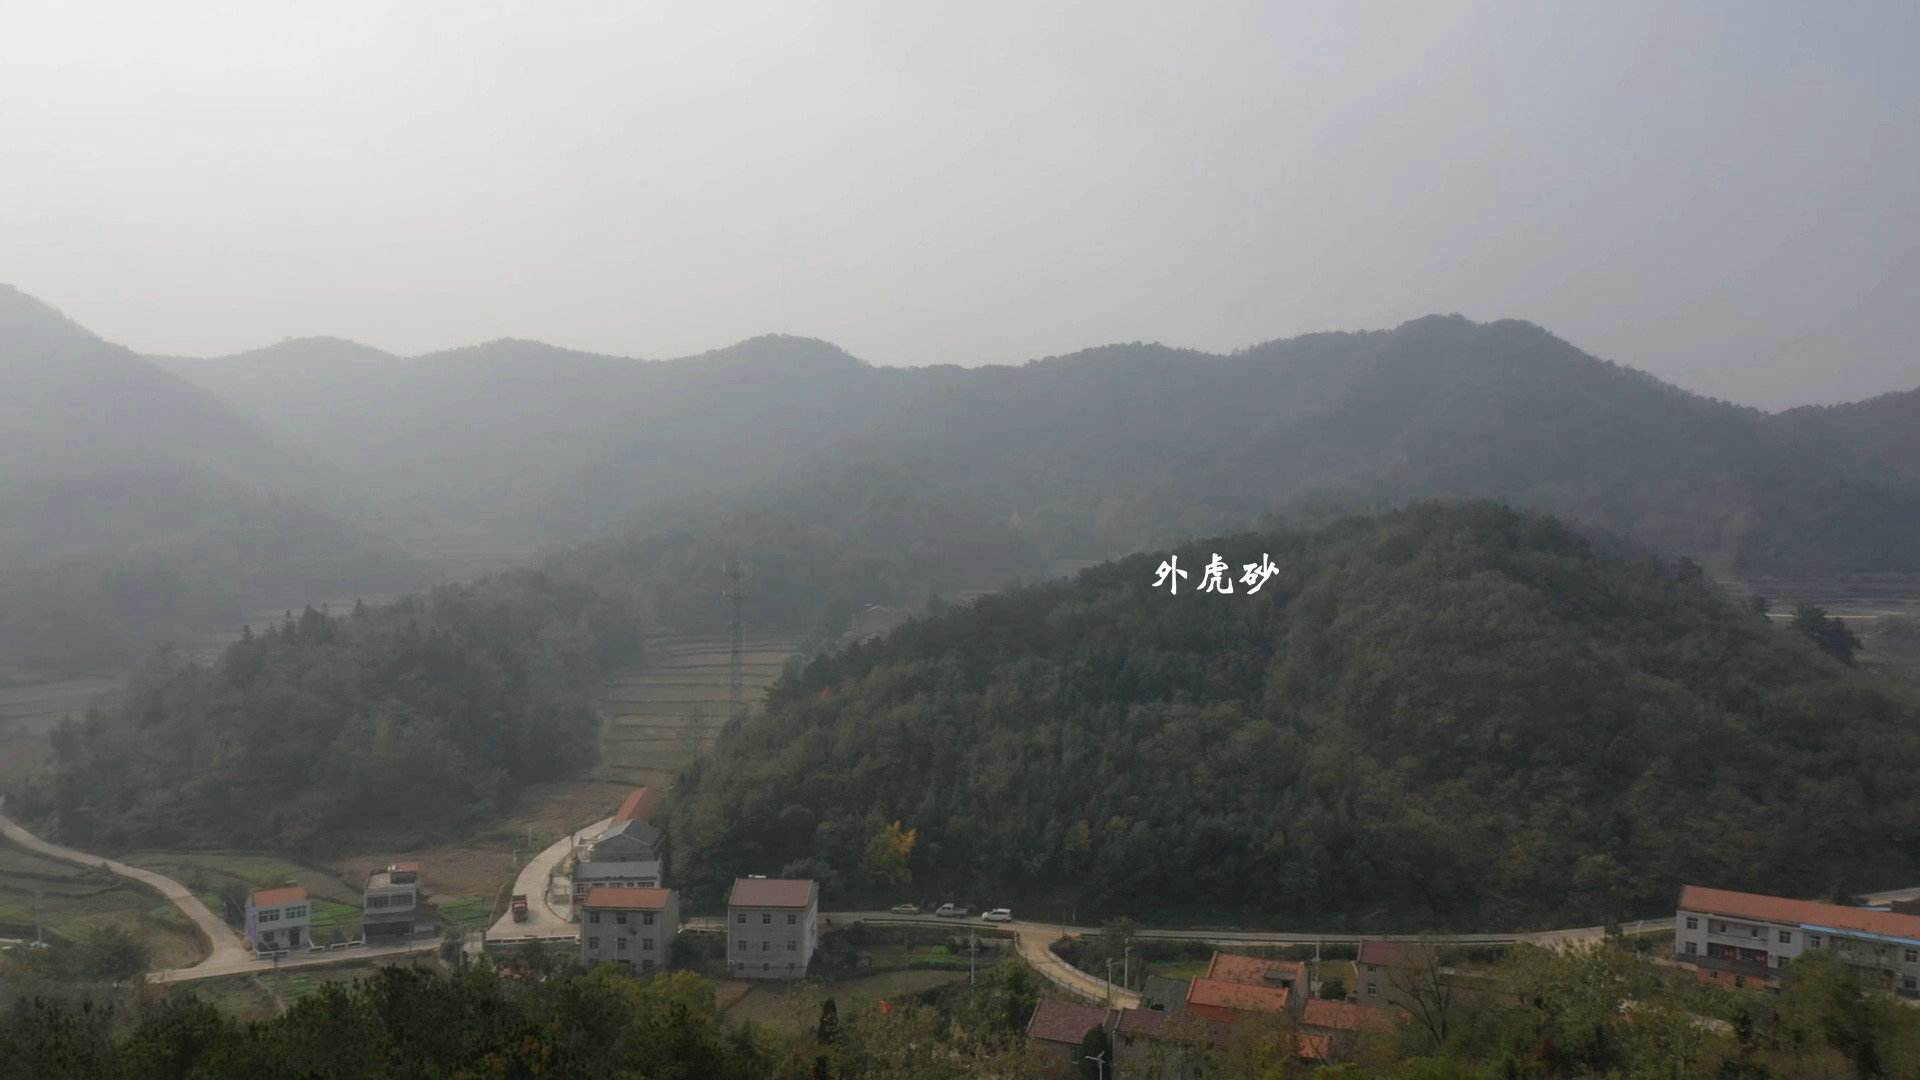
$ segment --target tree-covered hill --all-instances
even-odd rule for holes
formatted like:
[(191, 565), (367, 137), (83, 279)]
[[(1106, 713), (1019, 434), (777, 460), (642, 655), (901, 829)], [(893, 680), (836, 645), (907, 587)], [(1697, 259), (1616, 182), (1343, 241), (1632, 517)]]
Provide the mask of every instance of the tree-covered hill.
[[(1659, 913), (1684, 880), (1810, 896), (1913, 880), (1920, 866), (1920, 702), (1864, 680), (1801, 639), (1726, 601), (1692, 564), (1604, 554), (1562, 523), (1485, 503), (1426, 505), (1304, 533), (1238, 535), (1176, 549), (1187, 578), (1176, 596), (1153, 586), (1161, 552), (1136, 556), (910, 624), (887, 639), (823, 658), (776, 686), (766, 709), (681, 779), (670, 824), (676, 880), (708, 897), (736, 872), (821, 873), (835, 893), (880, 897), (904, 891), (874, 837), (895, 820), (919, 832), (908, 866), (917, 892), (1105, 913), (1210, 915), (1293, 925), (1503, 927)], [(1234, 568), (1270, 557), (1276, 570), (1257, 593), (1199, 593), (1202, 569), (1216, 551)]]
[(314, 850), (375, 838), (403, 846), (444, 835), (507, 804), (524, 784), (566, 776), (595, 760), (599, 725), (588, 699), (609, 664), (638, 659), (641, 634), (628, 606), (579, 585), (534, 572), (516, 572), (337, 616), (310, 609), (261, 635), (250, 634), (228, 647), (216, 664), (156, 670), (136, 680), (122, 706), (65, 722), (52, 732), (52, 775), (16, 803), (28, 813), (49, 812), (68, 841), (103, 846), (206, 846)]
[(1816, 441), (1852, 457), (1865, 469), (1881, 470), (1913, 480), (1920, 480), (1920, 387), (1841, 405), (1800, 407), (1770, 417), (1769, 425), (1795, 438)]
[(217, 397), (118, 345), (103, 341), (46, 305), (0, 284), (0, 575), (0, 677), (10, 668), (98, 670), (125, 666), (155, 642), (203, 632), (208, 625), (233, 625), (261, 604), (354, 591), (386, 591), (425, 579), (422, 563), (340, 513), (331, 503), (339, 490), (329, 472)]
[(866, 472), (887, 469), (928, 499), (967, 507), (960, 533), (1006, 530), (1039, 562), (1107, 558), (1169, 540), (1247, 527), (1269, 513), (1369, 507), (1431, 497), (1494, 497), (1567, 517), (1727, 574), (1791, 574), (1920, 570), (1920, 478), (1861, 468), (1852, 453), (1742, 407), (1700, 397), (1591, 355), (1529, 323), (1432, 316), (1379, 332), (1311, 334), (1222, 355), (1141, 343), (1104, 346), (1016, 366), (904, 368), (867, 364), (820, 340), (772, 335), (699, 356), (655, 362), (586, 354), (525, 341), (504, 341), (410, 358), (387, 357), (344, 342), (303, 342), (224, 359), (168, 361), (171, 370), (206, 387), (356, 477), (383, 528), (419, 541), (526, 548), (637, 529), (644, 534), (707, 526), (726, 514), (797, 502), (816, 509), (807, 527), (833, 528), (843, 508), (829, 497)]

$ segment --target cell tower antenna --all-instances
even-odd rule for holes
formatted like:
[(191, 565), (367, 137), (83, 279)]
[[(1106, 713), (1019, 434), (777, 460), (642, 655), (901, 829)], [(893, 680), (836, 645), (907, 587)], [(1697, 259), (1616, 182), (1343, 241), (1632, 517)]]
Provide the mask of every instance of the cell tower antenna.
[(725, 566), (726, 586), (724, 596), (729, 601), (730, 617), (729, 724), (736, 726), (745, 721), (746, 709), (743, 688), (743, 651), (744, 603), (747, 594), (744, 589), (742, 567), (736, 555), (729, 555)]

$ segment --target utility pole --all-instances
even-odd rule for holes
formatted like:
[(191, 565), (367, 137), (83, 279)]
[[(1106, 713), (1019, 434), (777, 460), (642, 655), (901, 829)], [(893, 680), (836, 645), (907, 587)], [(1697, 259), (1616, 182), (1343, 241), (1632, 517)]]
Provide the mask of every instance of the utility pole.
[(1131, 945), (1123, 947), (1123, 977), (1122, 982), (1123, 988), (1131, 989), (1130, 970), (1130, 963)]
[(971, 989), (975, 984), (975, 973), (977, 949), (977, 931), (970, 927), (969, 938), (969, 983)]
[(1106, 962), (1106, 1003), (1110, 1008), (1112, 1004), (1112, 994), (1111, 989), (1112, 985), (1111, 974), (1111, 970), (1113, 965), (1122, 961), (1110, 958)]
[(746, 596), (742, 583), (742, 568), (736, 556), (730, 555), (725, 565), (726, 587), (723, 595), (730, 603), (730, 630), (729, 723), (735, 725), (744, 721), (746, 713), (743, 690), (742, 664), (743, 660), (743, 607)]

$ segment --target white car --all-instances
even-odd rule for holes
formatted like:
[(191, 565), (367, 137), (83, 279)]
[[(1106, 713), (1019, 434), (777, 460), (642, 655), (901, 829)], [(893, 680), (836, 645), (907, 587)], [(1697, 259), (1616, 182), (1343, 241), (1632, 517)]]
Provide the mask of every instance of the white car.
[(1013, 917), (1010, 909), (1002, 907), (989, 910), (982, 914), (981, 918), (986, 921), (1005, 922), (1012, 921)]

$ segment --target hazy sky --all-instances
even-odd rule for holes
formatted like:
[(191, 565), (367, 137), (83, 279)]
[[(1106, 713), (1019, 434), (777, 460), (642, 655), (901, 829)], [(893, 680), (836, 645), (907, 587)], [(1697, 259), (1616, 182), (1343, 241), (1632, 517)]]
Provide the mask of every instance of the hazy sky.
[(219, 353), (322, 332), (408, 353), (510, 335), (635, 356), (684, 355), (768, 330), (823, 336), (876, 363), (1003, 362), (1134, 338), (1223, 350), (1311, 330), (1382, 327), (1432, 311), (1533, 319), (1587, 349), (1711, 394), (1762, 405), (1842, 399), (1920, 384), (1920, 3), (1515, 5), (1049, 2), (565, 3), (0, 2), (0, 276), (110, 338), (150, 352)]

